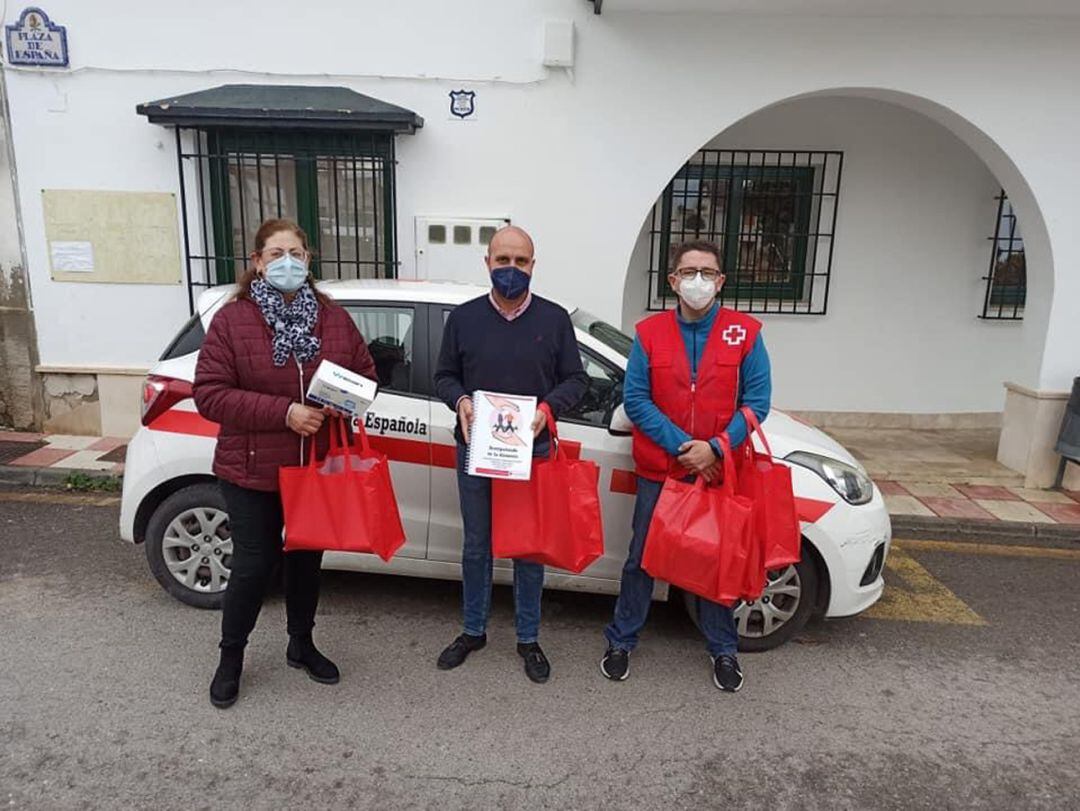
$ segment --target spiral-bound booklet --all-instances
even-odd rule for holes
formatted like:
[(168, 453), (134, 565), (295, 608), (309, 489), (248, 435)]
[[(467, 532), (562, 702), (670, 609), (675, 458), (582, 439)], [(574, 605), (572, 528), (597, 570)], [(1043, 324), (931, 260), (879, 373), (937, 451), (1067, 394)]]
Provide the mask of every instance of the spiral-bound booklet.
[(472, 397), (473, 411), (466, 469), (469, 475), (514, 480), (526, 480), (530, 479), (533, 445), (532, 425), (537, 409), (537, 398), (476, 390)]

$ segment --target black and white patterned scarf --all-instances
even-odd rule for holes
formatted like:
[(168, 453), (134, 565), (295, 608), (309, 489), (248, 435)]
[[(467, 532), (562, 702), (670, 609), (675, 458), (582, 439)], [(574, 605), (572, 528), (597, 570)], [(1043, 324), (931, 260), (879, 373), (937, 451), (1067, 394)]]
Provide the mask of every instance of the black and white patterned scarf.
[(297, 292), (291, 303), (286, 303), (282, 294), (263, 279), (256, 279), (251, 283), (250, 295), (273, 332), (273, 362), (275, 366), (283, 366), (293, 354), (301, 362), (313, 361), (319, 352), (322, 341), (312, 334), (318, 315), (318, 302), (311, 286), (307, 283)]

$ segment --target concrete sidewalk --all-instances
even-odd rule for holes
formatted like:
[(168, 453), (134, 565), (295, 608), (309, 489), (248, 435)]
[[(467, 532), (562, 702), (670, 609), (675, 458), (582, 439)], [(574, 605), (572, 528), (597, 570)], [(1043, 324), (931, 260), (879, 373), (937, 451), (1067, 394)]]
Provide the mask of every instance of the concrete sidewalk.
[(105, 479), (119, 477), (123, 473), (127, 439), (112, 437), (91, 437), (54, 434), (50, 435), (6, 431), (0, 430), (0, 483), (46, 486), (62, 486), (73, 476)]
[(893, 520), (894, 533), (905, 537), (973, 535), (1044, 536), (1080, 540), (1080, 492), (1027, 489), (1023, 485), (1024, 476), (996, 462), (997, 429), (921, 430), (866, 428), (831, 428), (826, 431), (861, 461), (882, 492)]
[(875, 429), (830, 429), (829, 433), (863, 463), (885, 497), (891, 515), (902, 523), (912, 523), (908, 519), (922, 519), (922, 524), (941, 518), (949, 524), (974, 522), (975, 526), (999, 523), (1053, 526), (1075, 526), (1080, 533), (1080, 492), (1065, 490), (1033, 490), (1024, 487), (1024, 476), (997, 462), (997, 429), (925, 431)]
[[(894, 533), (906, 537), (948, 537), (979, 534), (1025, 538), (1036, 536), (1067, 537), (1080, 541), (1080, 492), (1024, 489), (1023, 476), (996, 462), (997, 430), (916, 430), (852, 428), (831, 428), (826, 431), (860, 459), (883, 493), (894, 525)], [(51, 485), (61, 484), (73, 473), (94, 477), (122, 476), (126, 440), (121, 438), (31, 434), (0, 431), (0, 482)]]

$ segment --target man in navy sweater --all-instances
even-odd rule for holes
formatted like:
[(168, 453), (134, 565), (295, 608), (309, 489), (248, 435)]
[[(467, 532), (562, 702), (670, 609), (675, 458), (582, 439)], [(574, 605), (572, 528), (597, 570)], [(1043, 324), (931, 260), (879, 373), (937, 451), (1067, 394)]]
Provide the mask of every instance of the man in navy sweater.
[[(469, 654), (485, 646), (492, 585), (491, 512), (491, 479), (467, 475), (465, 459), (472, 409), (471, 395), (477, 390), (537, 397), (540, 407), (531, 427), (535, 436), (534, 456), (548, 455), (547, 410), (556, 419), (580, 401), (588, 386), (571, 320), (565, 309), (528, 291), (535, 263), (533, 242), (524, 230), (510, 225), (498, 231), (490, 241), (486, 261), (493, 287), (489, 294), (456, 307), (447, 318), (434, 380), (437, 396), (459, 416), (456, 429), (458, 484), (464, 531), (462, 562), (464, 630), (439, 656), (438, 668), (446, 670), (460, 666)], [(523, 658), (526, 675), (535, 683), (547, 682), (551, 667), (538, 642), (544, 566), (523, 560), (514, 560), (515, 621), (519, 655)]]
[[(715, 300), (724, 282), (719, 248), (711, 242), (693, 241), (676, 247), (668, 280), (680, 298), (677, 309), (649, 317), (638, 324), (627, 367), (624, 389), (625, 411), (634, 424), (633, 453), (638, 480), (630, 549), (622, 574), (620, 593), (612, 621), (604, 631), (608, 646), (601, 663), (602, 674), (617, 682), (629, 677), (629, 656), (636, 646), (650, 606), (654, 580), (640, 567), (650, 522), (666, 478), (698, 475), (711, 482), (721, 476), (721, 434), (726, 434), (733, 448), (747, 439), (747, 423), (739, 410), (746, 405), (762, 423), (769, 412), (771, 397), (770, 363), (757, 319), (721, 306)], [(737, 692), (744, 680), (737, 658), (738, 636), (731, 608), (701, 598), (697, 616), (712, 660), (714, 686), (726, 692)]]

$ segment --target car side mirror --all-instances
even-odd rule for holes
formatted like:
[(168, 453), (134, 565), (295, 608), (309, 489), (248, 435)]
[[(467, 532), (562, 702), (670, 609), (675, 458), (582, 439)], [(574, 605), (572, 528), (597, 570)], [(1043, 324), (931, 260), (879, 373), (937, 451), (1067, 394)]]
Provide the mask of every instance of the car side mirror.
[(619, 404), (615, 409), (612, 415), (609, 425), (609, 432), (614, 435), (619, 436), (626, 436), (631, 435), (633, 425), (626, 413), (623, 404)]

